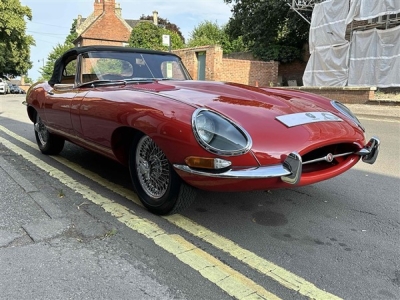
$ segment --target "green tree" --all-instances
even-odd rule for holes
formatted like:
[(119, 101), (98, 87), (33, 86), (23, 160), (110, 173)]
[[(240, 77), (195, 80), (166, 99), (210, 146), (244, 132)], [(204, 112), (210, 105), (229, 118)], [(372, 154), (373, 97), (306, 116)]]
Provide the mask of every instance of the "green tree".
[(0, 76), (7, 75), (14, 77), (26, 74), (28, 70), (32, 67), (32, 63), (30, 60), (30, 46), (35, 44), (32, 36), (26, 34), (26, 24), (25, 17), (30, 21), (32, 17), (32, 13), (29, 7), (25, 6), (22, 6), (19, 0), (0, 0)]
[(241, 52), (248, 51), (244, 44), (241, 37), (231, 40), (226, 32), (226, 26), (220, 26), (215, 22), (208, 21), (204, 21), (197, 26), (190, 34), (190, 38), (187, 44), (188, 47), (193, 47), (211, 45), (220, 45), (225, 53), (237, 52)]
[(74, 19), (72, 24), (71, 26), (70, 33), (66, 38), (66, 43), (69, 43), (73, 45), (73, 43), (78, 37), (78, 33), (76, 32), (77, 20), (78, 19)]
[[(158, 22), (159, 26), (173, 32), (176, 32), (181, 39), (183, 44), (185, 43), (185, 40), (181, 31), (180, 30), (180, 29), (176, 24), (172, 23), (167, 19), (166, 19), (159, 17), (158, 18)], [(142, 15), (140, 18), (140, 20), (142, 20), (153, 21), (153, 16), (146, 16)]]
[(232, 16), (227, 25), (227, 32), (231, 39), (242, 37), (243, 41), (256, 57), (263, 60), (275, 60), (283, 62), (288, 62), (297, 59), (301, 57), (301, 50), (308, 39), (309, 28), (309, 24), (297, 15), (289, 6), (286, 1), (270, 0), (258, 1), (260, 0), (224, 0), (225, 3), (233, 3)]
[(49, 54), (47, 58), (46, 62), (44, 66), (40, 68), (39, 72), (40, 72), (41, 76), (38, 81), (46, 81), (50, 79), (53, 73), (55, 61), (65, 52), (70, 49), (74, 47), (74, 45), (68, 42), (63, 43), (65, 44), (60, 44), (60, 43), (55, 46)]
[(171, 47), (173, 49), (180, 49), (184, 47), (183, 41), (177, 33), (164, 28), (159, 27), (150, 22), (141, 22), (134, 27), (131, 33), (129, 40), (129, 47), (140, 48), (158, 50), (168, 51), (168, 46), (164, 46), (162, 43), (162, 35), (170, 35)]
[(24, 82), (28, 84), (31, 84), (35, 82), (30, 78), (31, 77), (26, 76), (24, 78)]
[(76, 32), (77, 19), (74, 19), (72, 24), (71, 26), (70, 33), (66, 38), (64, 44), (62, 44), (58, 43), (52, 50), (49, 54), (47, 58), (46, 62), (44, 66), (40, 68), (39, 72), (42, 76), (38, 79), (41, 81), (46, 81), (50, 79), (52, 75), (55, 61), (65, 52), (70, 49), (74, 47), (73, 41), (79, 36)]

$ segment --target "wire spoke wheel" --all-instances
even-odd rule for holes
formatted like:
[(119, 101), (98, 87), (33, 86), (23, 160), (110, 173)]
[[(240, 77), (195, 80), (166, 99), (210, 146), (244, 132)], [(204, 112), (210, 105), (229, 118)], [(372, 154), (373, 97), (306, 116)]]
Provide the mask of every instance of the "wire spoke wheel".
[(48, 141), (49, 137), (49, 133), (46, 127), (42, 121), (39, 115), (38, 114), (36, 118), (36, 122), (34, 125), (34, 129), (37, 135), (39, 141), (43, 147), (45, 147)]
[(40, 116), (37, 113), (36, 116), (34, 126), (34, 130), (37, 143), (40, 150), (43, 154), (55, 155), (61, 152), (64, 146), (65, 140), (61, 137), (53, 134), (49, 132), (46, 126)]
[(129, 168), (133, 185), (138, 196), (143, 205), (150, 211), (156, 214), (161, 215), (176, 213), (182, 211), (194, 201), (196, 193), (194, 189), (183, 182), (173, 168), (167, 157), (160, 147), (149, 137), (149, 136), (139, 133), (134, 138), (132, 142), (129, 159)]
[(149, 136), (143, 136), (139, 141), (136, 151), (136, 163), (138, 178), (141, 186), (146, 194), (151, 197), (157, 199), (161, 198), (167, 192), (170, 181), (170, 168), (169, 163), (165, 155), (161, 150)]

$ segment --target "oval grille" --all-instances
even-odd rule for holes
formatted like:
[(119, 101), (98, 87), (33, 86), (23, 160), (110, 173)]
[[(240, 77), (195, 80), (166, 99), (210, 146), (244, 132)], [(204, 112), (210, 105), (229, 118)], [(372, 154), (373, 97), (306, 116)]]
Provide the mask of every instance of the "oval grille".
[(330, 168), (338, 165), (347, 159), (347, 157), (351, 155), (359, 150), (357, 146), (353, 144), (342, 143), (340, 144), (336, 144), (323, 147), (313, 150), (307, 153), (302, 156), (303, 166), (303, 173), (313, 172)]

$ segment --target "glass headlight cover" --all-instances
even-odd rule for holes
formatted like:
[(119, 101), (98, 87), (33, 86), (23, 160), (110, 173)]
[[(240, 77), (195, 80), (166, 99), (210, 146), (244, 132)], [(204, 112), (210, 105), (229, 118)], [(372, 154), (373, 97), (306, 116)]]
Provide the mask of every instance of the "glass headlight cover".
[(240, 155), (246, 153), (251, 149), (252, 142), (250, 135), (241, 127), (232, 121), (217, 113), (203, 108), (199, 108), (192, 114), (192, 124), (193, 132), (197, 141), (203, 148), (212, 153), (225, 156), (229, 156)]
[(361, 123), (358, 119), (351, 111), (351, 110), (342, 103), (338, 101), (334, 100), (332, 100), (331, 103), (332, 106), (341, 113), (343, 114), (350, 119), (357, 125), (365, 132), (365, 128), (363, 127)]

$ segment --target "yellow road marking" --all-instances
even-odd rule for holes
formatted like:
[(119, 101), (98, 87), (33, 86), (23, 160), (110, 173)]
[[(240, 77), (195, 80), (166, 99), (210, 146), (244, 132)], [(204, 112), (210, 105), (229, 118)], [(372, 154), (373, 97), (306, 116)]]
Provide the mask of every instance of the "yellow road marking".
[[(271, 278), (287, 288), (296, 291), (300, 294), (313, 299), (342, 299), (334, 295), (318, 288), (313, 284), (289, 271), (276, 265), (229, 240), (190, 220), (179, 214), (163, 217), (178, 227), (207, 242), (213, 246), (221, 250), (261, 273), (262, 274)], [(94, 181), (120, 195), (123, 196), (141, 206), (141, 204), (135, 193), (132, 191), (110, 182), (94, 173), (82, 168), (78, 165), (58, 156), (53, 156), (54, 159), (86, 177)], [(37, 145), (27, 140), (0, 126), (0, 129), (20, 141), (36, 149)]]
[[(61, 171), (49, 165), (28, 152), (1, 137), (0, 138), (0, 143), (15, 153), (20, 155), (30, 162), (46, 172), (51, 176), (57, 179), (63, 184), (78, 193), (91, 202), (100, 206), (118, 220), (137, 232), (152, 240), (159, 246), (173, 255), (178, 259), (198, 272), (204, 277), (219, 287), (231, 296), (236, 298), (245, 300), (250, 299), (281, 299), (235, 270), (231, 268), (209, 254), (184, 239), (184, 238), (174, 234), (169, 234), (152, 221), (139, 217), (125, 207), (108, 199), (93, 191), (87, 186), (83, 185)], [(4, 131), (1, 125), (0, 129)]]
[(270, 277), (278, 282), (282, 285), (312, 299), (339, 299), (341, 298), (319, 289), (313, 284), (298, 276), (288, 271), (241, 247), (230, 240), (219, 235), (183, 216), (179, 215), (172, 215), (164, 217), (169, 221), (179, 227), (189, 232), (193, 235), (205, 241), (219, 249), (241, 261), (245, 264), (265, 275)]

